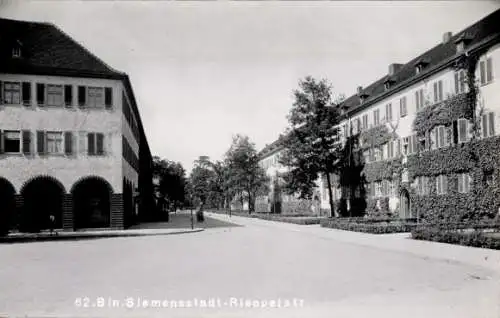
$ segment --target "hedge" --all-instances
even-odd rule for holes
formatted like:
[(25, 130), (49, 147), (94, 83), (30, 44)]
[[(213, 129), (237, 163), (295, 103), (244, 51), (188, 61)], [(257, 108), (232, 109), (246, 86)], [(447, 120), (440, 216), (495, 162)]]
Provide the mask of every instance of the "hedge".
[(424, 240), (437, 242), (455, 244), (466, 246), (485, 248), (500, 250), (500, 237), (495, 237), (478, 230), (474, 230), (471, 232), (465, 232), (453, 230), (444, 230), (437, 227), (428, 227), (420, 226), (412, 229), (412, 239)]
[(326, 219), (321, 221), (321, 226), (323, 227), (357, 232), (361, 232), (375, 234), (380, 234), (401, 233), (410, 232), (418, 225), (415, 223), (406, 221), (392, 222), (375, 222), (371, 223), (363, 221), (364, 222), (344, 221), (339, 221), (335, 219)]

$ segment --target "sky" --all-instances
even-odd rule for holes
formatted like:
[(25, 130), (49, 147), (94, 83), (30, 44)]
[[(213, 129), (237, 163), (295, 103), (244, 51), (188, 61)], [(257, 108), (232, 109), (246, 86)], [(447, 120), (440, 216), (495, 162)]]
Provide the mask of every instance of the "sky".
[(299, 80), (308, 75), (329, 80), (333, 84), (335, 94), (353, 95), (357, 86), (366, 86), (388, 73), (388, 64), (406, 62), (441, 42), (443, 33), (449, 31), (456, 33), (492, 12), (500, 8), (499, 1), (387, 1), (383, 2), (341, 1), (330, 2), (266, 1), (69, 1), (19, 1), (0, 0), (0, 17), (27, 20), (53, 22), (112, 67), (130, 75), (148, 141), (153, 155), (179, 162), (189, 171), (199, 155), (207, 155), (213, 160), (222, 159), (236, 133), (248, 135), (259, 150), (276, 139), (287, 127), (287, 115), (293, 103), (293, 90), (297, 88)]

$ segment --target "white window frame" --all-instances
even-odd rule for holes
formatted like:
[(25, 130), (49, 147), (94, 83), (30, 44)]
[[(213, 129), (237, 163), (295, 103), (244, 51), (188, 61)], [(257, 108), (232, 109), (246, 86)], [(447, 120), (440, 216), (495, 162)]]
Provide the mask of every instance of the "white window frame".
[[(5, 154), (21, 154), (22, 152), (22, 147), (23, 143), (22, 136), (22, 132), (19, 130), (4, 130), (2, 134), (4, 149), (3, 149)], [(19, 145), (19, 151), (15, 152), (7, 151), (6, 148), (6, 142), (7, 138), (6, 134), (8, 134), (9, 133), (17, 133), (18, 137)], [(12, 138), (12, 139), (16, 140), (13, 138)]]
[[(493, 112), (485, 112), (481, 117), (481, 137), (484, 138), (495, 136), (495, 113)], [(493, 132), (491, 131), (491, 127), (493, 127)]]
[(460, 173), (462, 174), (458, 174), (458, 192), (463, 194), (468, 193), (470, 192), (472, 184), (472, 179), (469, 173)]
[(415, 91), (415, 99), (416, 111), (419, 111), (424, 108), (424, 89), (422, 88)]
[[(104, 87), (89, 86), (87, 87), (86, 88), (86, 107), (90, 108), (99, 109), (104, 109), (105, 107), (105, 91)], [(98, 100), (95, 94), (97, 92), (101, 92), (102, 97), (101, 100)]]
[[(46, 103), (44, 103), (48, 106), (58, 107), (62, 107), (64, 104), (65, 99), (64, 92), (64, 85), (54, 84), (46, 84), (46, 89), (45, 87), (46, 95)], [(58, 98), (59, 100), (54, 100)]]
[(364, 114), (362, 117), (363, 130), (364, 128), (365, 130), (368, 129), (368, 114)]
[(433, 90), (434, 102), (437, 103), (442, 102), (444, 99), (443, 85), (443, 81), (442, 80), (438, 80), (433, 83)]
[[(469, 132), (468, 134), (469, 126), (469, 122), (467, 119), (461, 118), (457, 120), (457, 129), (458, 139), (458, 143), (464, 143), (468, 141), (469, 137)], [(461, 124), (462, 122), (464, 126), (465, 124), (465, 136), (461, 134)]]
[(445, 175), (438, 175), (436, 178), (436, 193), (439, 195), (443, 195), (447, 194), (447, 176)]
[[(492, 68), (493, 68), (493, 63), (491, 57), (485, 57), (487, 58), (482, 58), (479, 62), (479, 81), (481, 86), (490, 84), (494, 80), (494, 76), (493, 69), (490, 70), (488, 66), (488, 65)], [(484, 65), (484, 72), (485, 73), (481, 72), (482, 67), (480, 66)], [(488, 78), (488, 70), (491, 74), (491, 78)]]
[(447, 139), (446, 130), (445, 126), (441, 125), (440, 126), (436, 126), (434, 129), (434, 145), (435, 149), (438, 149), (443, 148), (447, 146)]
[[(22, 101), (22, 84), (21, 82), (13, 81), (5, 81), (2, 88), (3, 90), (3, 103), (9, 105), (21, 105)], [(6, 87), (11, 85), (17, 85), (18, 89), (17, 90), (12, 88), (8, 88)], [(10, 96), (10, 101), (6, 100), (8, 95)], [(17, 103), (15, 100), (14, 96), (17, 96)]]
[(392, 108), (392, 103), (387, 103), (385, 107), (386, 113), (386, 120), (387, 122), (391, 122), (393, 118), (392, 113), (393, 115)]
[(406, 100), (406, 96), (404, 96), (399, 99), (400, 109), (400, 117), (406, 117), (408, 114), (407, 104)]
[[(65, 152), (65, 136), (64, 132), (60, 131), (46, 131), (44, 135), (45, 136), (44, 145), (45, 149), (45, 153), (48, 155), (63, 155)], [(59, 135), (60, 137), (60, 147), (59, 151), (50, 151), (49, 148), (49, 135)]]
[(379, 109), (375, 109), (373, 112), (374, 124), (374, 126), (378, 126), (380, 123), (380, 111)]
[(466, 92), (467, 90), (467, 81), (466, 83), (467, 78), (466, 71), (463, 69), (462, 69), (455, 72), (455, 93), (457, 94), (461, 94)]

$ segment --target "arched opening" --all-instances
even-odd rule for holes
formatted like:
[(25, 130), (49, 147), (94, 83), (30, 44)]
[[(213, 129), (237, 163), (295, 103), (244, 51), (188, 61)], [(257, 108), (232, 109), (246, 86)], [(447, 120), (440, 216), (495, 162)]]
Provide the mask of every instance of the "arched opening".
[(112, 188), (107, 181), (99, 177), (87, 177), (77, 182), (73, 187), (71, 191), (73, 198), (73, 202), (75, 222), (75, 228), (99, 228), (110, 227), (110, 201), (112, 192)]
[(7, 180), (3, 178), (0, 178), (0, 235), (5, 234), (11, 229), (16, 226), (15, 213), (15, 189), (13, 185)]
[(412, 217), (409, 193), (407, 189), (402, 189), (400, 193), (400, 218), (410, 218)]
[[(53, 228), (56, 229), (62, 228), (62, 202), (65, 189), (59, 181), (51, 177), (41, 176), (33, 179), (26, 183), (21, 191), (24, 200), (24, 204), (20, 222), (20, 231), (37, 232), (41, 230)], [(52, 215), (54, 219), (52, 223), (51, 219)]]

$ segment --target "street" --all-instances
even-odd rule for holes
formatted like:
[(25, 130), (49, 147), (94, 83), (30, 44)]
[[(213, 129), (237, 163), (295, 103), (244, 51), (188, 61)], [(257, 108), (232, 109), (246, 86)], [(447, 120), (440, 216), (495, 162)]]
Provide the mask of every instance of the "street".
[[(0, 258), (3, 264), (0, 268), (0, 315), (44, 317), (237, 317), (494, 317), (500, 317), (499, 271), (494, 265), (482, 266), (475, 261), (467, 262), (467, 257), (498, 258), (499, 252), (467, 248), (436, 243), (407, 242), (404, 248), (387, 248), (382, 245), (385, 239), (388, 245), (401, 245), (404, 238), (380, 236), (367, 243), (360, 237), (371, 238), (365, 234), (354, 234), (311, 226), (303, 226), (221, 215), (212, 215), (220, 226), (207, 227), (203, 232), (176, 235), (19, 244), (0, 244)], [(197, 308), (168, 308), (155, 302), (156, 308), (143, 308), (139, 303), (157, 300), (182, 301), (197, 299)], [(435, 251), (441, 246), (442, 256), (424, 256), (427, 246)], [(265, 299), (266, 308), (253, 308), (245, 300), (260, 301), (258, 307), (262, 307)], [(446, 252), (452, 255), (456, 250), (461, 258), (447, 259)], [(211, 309), (207, 304), (210, 299), (220, 304)], [(243, 226), (230, 226), (229, 220)], [(274, 299), (274, 308), (269, 307)], [(208, 300), (202, 308), (203, 300)]]

